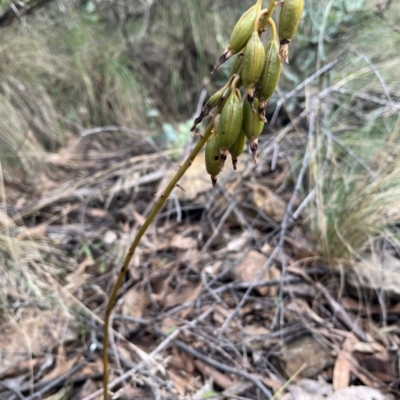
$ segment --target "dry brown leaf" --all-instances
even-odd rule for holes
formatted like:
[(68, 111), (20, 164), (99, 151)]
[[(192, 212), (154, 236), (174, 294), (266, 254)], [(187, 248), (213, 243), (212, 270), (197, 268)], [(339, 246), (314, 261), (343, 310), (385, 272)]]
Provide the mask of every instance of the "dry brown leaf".
[[(267, 259), (264, 255), (254, 250), (251, 250), (242, 261), (241, 263), (234, 268), (233, 273), (233, 278), (241, 282), (250, 283), (255, 279), (265, 263), (266, 263)], [(267, 274), (265, 273), (258, 279), (261, 281), (267, 279)]]
[[(272, 286), (263, 288), (258, 288), (258, 292), (262, 295), (270, 297), (276, 297), (278, 293), (279, 288), (277, 284), (276, 286)], [(279, 280), (281, 277), (281, 272), (278, 268), (273, 265), (272, 265), (268, 267), (267, 272), (267, 279), (270, 280)]]
[(166, 297), (164, 306), (167, 308), (171, 308), (178, 305), (195, 300), (201, 292), (202, 288), (202, 284), (200, 281), (199, 283), (185, 282), (177, 291), (173, 290), (172, 292), (168, 293)]
[(285, 373), (288, 378), (292, 376), (306, 364), (307, 366), (300, 374), (301, 377), (313, 378), (321, 371), (332, 364), (333, 360), (330, 349), (312, 336), (304, 336), (290, 342), (282, 347), (280, 359), (280, 364), (284, 366)]
[[(241, 282), (250, 283), (254, 281), (260, 272), (262, 268), (265, 264), (267, 260), (266, 256), (252, 249), (246, 256), (240, 264), (236, 266), (233, 270), (233, 278)], [(259, 282), (274, 279), (280, 279), (280, 272), (277, 268), (273, 266), (268, 266), (258, 280)], [(268, 296), (272, 297), (276, 295), (277, 287), (260, 287), (256, 289), (260, 294), (264, 296)]]
[(257, 336), (266, 335), (270, 333), (270, 331), (264, 327), (259, 325), (245, 325), (243, 328), (244, 333), (249, 336)]
[(252, 195), (255, 206), (259, 209), (263, 210), (265, 213), (267, 215), (275, 221), (278, 222), (282, 222), (283, 216), (285, 212), (286, 208), (286, 203), (278, 196), (274, 194), (271, 190), (264, 186), (251, 184), (247, 183), (246, 185), (252, 189), (253, 191)]
[(378, 352), (382, 352), (386, 351), (385, 347), (380, 344), (381, 343), (373, 342), (367, 343), (358, 341), (353, 347), (353, 351), (356, 352), (368, 354), (373, 354)]
[(198, 247), (197, 246), (197, 240), (191, 237), (184, 237), (184, 236), (180, 234), (176, 234), (172, 239), (170, 246), (171, 247), (182, 250), (187, 250)]
[(145, 291), (134, 288), (131, 288), (126, 294), (123, 301), (122, 308), (122, 314), (128, 316), (136, 318), (141, 318), (144, 310), (148, 304), (148, 300)]
[(73, 291), (86, 284), (88, 276), (85, 274), (86, 275), (81, 275), (74, 272), (75, 273), (68, 274), (65, 279), (68, 283), (65, 287), (68, 291)]
[(340, 390), (348, 387), (350, 383), (350, 375), (352, 367), (351, 359), (353, 349), (358, 340), (353, 334), (349, 334), (344, 343), (341, 352), (340, 351), (336, 360), (333, 372), (333, 387), (334, 391)]
[(207, 365), (199, 360), (195, 360), (194, 363), (197, 369), (204, 375), (208, 377), (211, 377), (216, 384), (220, 387), (224, 389), (226, 389), (236, 384), (236, 381), (232, 379), (226, 375), (215, 369)]

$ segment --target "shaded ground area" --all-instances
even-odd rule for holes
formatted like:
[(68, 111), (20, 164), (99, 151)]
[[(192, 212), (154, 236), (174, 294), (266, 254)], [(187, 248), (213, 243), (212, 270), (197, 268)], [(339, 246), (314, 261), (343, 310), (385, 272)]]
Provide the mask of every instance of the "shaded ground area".
[[(392, 283), (373, 282), (374, 276), (358, 274), (347, 264), (331, 264), (318, 255), (304, 227), (304, 203), (299, 195), (297, 181), (292, 180), (287, 156), (294, 148), (286, 144), (307, 142), (306, 121), (298, 118), (278, 132), (265, 134), (262, 141), (260, 162), (254, 167), (248, 154), (242, 155), (238, 173), (229, 166), (214, 191), (205, 170), (203, 155), (197, 159), (181, 183), (185, 191), (177, 188), (159, 217), (156, 227), (150, 228), (135, 256), (113, 315), (113, 330), (110, 357), (112, 363), (111, 388), (116, 398), (143, 399), (268, 399), (276, 392), (281, 399), (393, 399), (399, 397), (399, 293)], [(101, 398), (101, 363), (102, 335), (101, 322), (107, 297), (130, 239), (143, 221), (152, 203), (180, 162), (182, 151), (162, 150), (139, 131), (108, 128), (83, 132), (58, 154), (48, 160), (50, 168), (22, 197), (19, 189), (7, 188), (7, 204), (12, 205), (1, 213), (2, 221), (22, 244), (28, 237), (42, 254), (40, 262), (31, 257), (26, 264), (54, 290), (46, 288), (42, 301), (28, 292), (26, 298), (19, 298), (10, 288), (8, 310), (2, 317), (0, 336), (0, 399), (68, 398), (89, 400)], [(387, 244), (380, 255), (383, 265), (392, 267), (391, 280), (397, 280), (399, 261)], [(51, 270), (49, 260), (63, 261), (63, 270)], [(272, 152), (276, 139), (285, 136), (280, 148)]]

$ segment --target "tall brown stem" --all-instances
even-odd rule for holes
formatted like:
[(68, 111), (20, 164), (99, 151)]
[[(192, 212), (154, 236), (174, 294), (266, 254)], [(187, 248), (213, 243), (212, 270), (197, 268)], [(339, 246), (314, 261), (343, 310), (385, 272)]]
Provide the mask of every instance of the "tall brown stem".
[(110, 317), (116, 301), (117, 295), (126, 274), (135, 251), (141, 239), (156, 216), (165, 203), (173, 189), (174, 189), (179, 181), (188, 169), (194, 160), (206, 143), (212, 132), (212, 121), (207, 127), (203, 137), (198, 142), (185, 161), (171, 180), (165, 190), (160, 196), (158, 200), (154, 205), (144, 223), (139, 230), (130, 247), (127, 253), (122, 266), (107, 303), (104, 324), (103, 362), (104, 370), (103, 372), (104, 400), (108, 400), (108, 386), (109, 376), (108, 353), (110, 321)]

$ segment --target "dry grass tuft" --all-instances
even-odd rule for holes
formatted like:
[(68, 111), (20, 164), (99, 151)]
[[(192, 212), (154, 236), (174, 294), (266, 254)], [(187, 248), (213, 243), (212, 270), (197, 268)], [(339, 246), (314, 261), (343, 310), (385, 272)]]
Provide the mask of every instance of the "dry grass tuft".
[(371, 167), (368, 171), (364, 169), (355, 171), (349, 167), (349, 161), (342, 161), (346, 166), (339, 164), (332, 168), (327, 170), (325, 174), (325, 181), (321, 184), (315, 210), (313, 232), (320, 232), (319, 241), (319, 248), (322, 254), (329, 258), (351, 258), (355, 252), (362, 251), (372, 238), (382, 237), (399, 246), (400, 244), (398, 236), (392, 228), (400, 224), (400, 212), (398, 199), (400, 198), (400, 146), (395, 136), (399, 133), (398, 128), (382, 147), (377, 150), (372, 159), (368, 163)]
[[(371, 239), (386, 238), (395, 248), (400, 245), (396, 230), (400, 220), (398, 201), (400, 193), (400, 153), (398, 112), (400, 108), (398, 96), (400, 89), (394, 68), (400, 61), (396, 48), (400, 45), (400, 35), (374, 13), (374, 4), (367, 2), (360, 11), (356, 29), (348, 25), (344, 16), (342, 27), (351, 40), (331, 50), (327, 41), (319, 50), (319, 57), (345, 55), (339, 63), (329, 74), (329, 78), (318, 82), (318, 91), (329, 90), (328, 99), (318, 106), (318, 116), (309, 165), (309, 187), (314, 200), (310, 206), (307, 220), (314, 240), (317, 244), (319, 252), (324, 256), (331, 259), (343, 258), (351, 260), (371, 243)], [(394, 4), (387, 16), (391, 18), (400, 12), (400, 8)], [(336, 18), (343, 18), (336, 8)]]
[(4, 30), (0, 47), (0, 128), (1, 135), (0, 153), (6, 181), (16, 179), (28, 182), (35, 178), (41, 171), (44, 151), (55, 151), (64, 144), (71, 131), (71, 127), (87, 127), (103, 125), (117, 125), (142, 127), (144, 123), (144, 92), (129, 67), (120, 38), (110, 35), (106, 29), (90, 26), (77, 15), (71, 15), (70, 19), (57, 26), (49, 19), (28, 19), (28, 27), (14, 27)]

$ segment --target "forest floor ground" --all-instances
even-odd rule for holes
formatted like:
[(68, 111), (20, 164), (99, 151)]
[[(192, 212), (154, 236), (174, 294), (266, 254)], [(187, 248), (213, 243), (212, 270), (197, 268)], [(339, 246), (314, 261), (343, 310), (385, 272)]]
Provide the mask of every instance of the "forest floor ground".
[[(255, 167), (247, 153), (242, 156), (236, 173), (229, 164), (214, 190), (204, 168), (204, 155), (200, 155), (180, 184), (185, 191), (177, 188), (142, 241), (131, 265), (112, 316), (113, 331), (109, 355), (111, 364), (110, 388), (115, 399), (268, 399), (274, 394), (280, 399), (400, 399), (399, 375), (400, 301), (393, 293), (396, 278), (379, 289), (370, 284), (373, 277), (359, 274), (356, 267), (329, 261), (319, 256), (304, 226), (305, 213), (301, 210), (302, 200), (290, 179), (290, 165), (281, 146), (277, 154), (266, 152)], [(100, 399), (102, 384), (102, 323), (106, 302), (127, 247), (154, 201), (181, 160), (184, 150), (162, 150), (139, 132), (110, 132), (106, 130), (73, 138), (67, 146), (47, 161), (53, 167), (43, 171), (34, 185), (5, 187), (7, 206), (0, 211), (1, 224), (8, 229), (13, 256), (21, 261), (20, 282), (28, 289), (24, 294), (10, 285), (0, 322), (0, 399)], [(395, 272), (400, 262), (386, 247), (377, 257), (385, 257)], [(280, 132), (264, 136), (261, 152), (271, 147)], [(303, 136), (293, 132), (286, 142), (305, 141)]]

